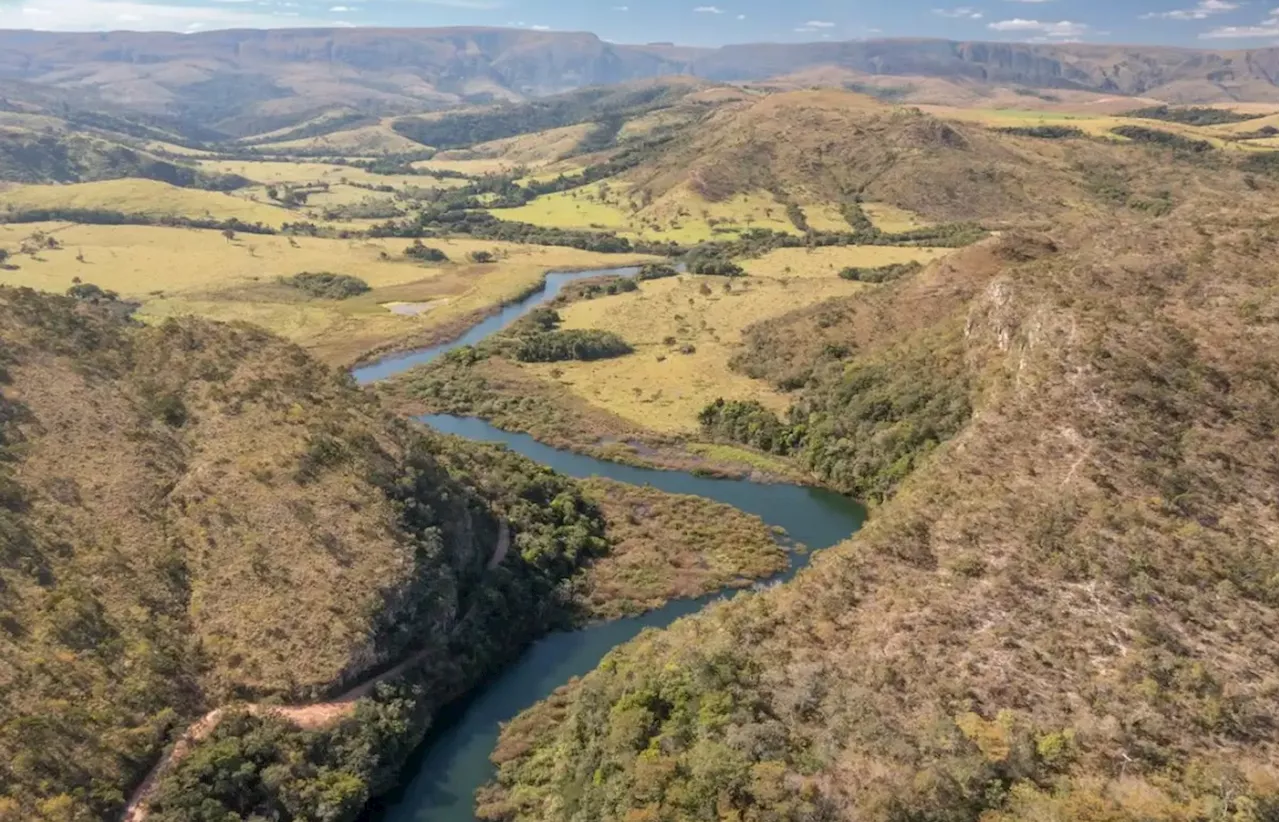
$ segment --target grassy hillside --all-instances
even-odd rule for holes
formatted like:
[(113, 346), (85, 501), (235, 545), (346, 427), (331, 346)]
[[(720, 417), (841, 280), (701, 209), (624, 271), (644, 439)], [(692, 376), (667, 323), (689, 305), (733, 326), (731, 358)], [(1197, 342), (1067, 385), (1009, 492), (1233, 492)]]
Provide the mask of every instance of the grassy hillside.
[[(1274, 819), (1277, 811), (1276, 706), (1277, 539), (1275, 186), (1234, 172), (1201, 172), (1189, 161), (1172, 161), (1193, 196), (1160, 217), (1126, 204), (1102, 219), (1060, 224), (1046, 236), (1015, 233), (966, 249), (912, 275), (770, 321), (754, 331), (737, 367), (795, 390), (797, 411), (777, 433), (835, 483), (885, 500), (856, 538), (822, 553), (792, 584), (723, 604), (616, 650), (593, 672), (504, 728), (497, 781), (480, 796), (479, 817), (492, 820), (677, 819), (939, 821)], [(755, 441), (776, 422), (743, 404), (708, 415), (724, 434)]]
[(101, 210), (156, 217), (173, 216), (197, 219), (206, 218), (221, 221), (230, 219), (276, 227), (285, 222), (297, 221), (298, 217), (285, 208), (254, 202), (225, 193), (180, 187), (149, 179), (127, 178), (65, 185), (31, 185), (14, 187), (5, 191), (0, 208), (0, 220), (4, 219), (4, 211), (45, 210)]
[(67, 183), (134, 178), (154, 180), (181, 187), (226, 191), (246, 185), (248, 181), (236, 175), (203, 172), (193, 166), (176, 164), (128, 146), (93, 137), (42, 134), (19, 128), (0, 128), (0, 181), (27, 183)]

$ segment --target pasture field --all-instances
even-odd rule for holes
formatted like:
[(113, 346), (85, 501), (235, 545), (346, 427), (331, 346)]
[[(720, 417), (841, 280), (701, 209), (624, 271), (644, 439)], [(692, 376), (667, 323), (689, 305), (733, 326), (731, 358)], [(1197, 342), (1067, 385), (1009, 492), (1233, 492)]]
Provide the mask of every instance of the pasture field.
[(931, 226), (932, 222), (910, 211), (885, 203), (861, 203), (862, 209), (875, 227), (886, 233), (898, 233)]
[(749, 228), (767, 228), (784, 233), (799, 233), (786, 216), (786, 207), (766, 192), (741, 193), (721, 202), (707, 202), (688, 189), (678, 188), (645, 207), (632, 193), (631, 186), (624, 181), (608, 180), (574, 189), (541, 196), (518, 208), (490, 210), (498, 218), (557, 228), (611, 230), (632, 238), (693, 244), (713, 239), (732, 237)]
[(441, 160), (499, 159), (511, 167), (523, 165), (534, 168), (557, 162), (573, 153), (582, 140), (596, 130), (593, 123), (582, 123), (533, 133), (517, 135), (481, 143), (465, 149), (455, 149), (441, 152), (438, 156)]
[(743, 329), (753, 323), (834, 297), (850, 294), (865, 286), (832, 276), (795, 282), (771, 277), (724, 278), (686, 275), (641, 283), (639, 291), (574, 303), (560, 310), (564, 328), (607, 329), (619, 334), (636, 349), (633, 354), (608, 360), (521, 365), (544, 379), (555, 381), (580, 398), (650, 430), (673, 434), (696, 433), (698, 412), (717, 397), (757, 400), (777, 412), (785, 411), (791, 399), (766, 384), (729, 370), (728, 363), (741, 342)]
[(840, 270), (846, 267), (874, 267), (914, 261), (927, 263), (955, 250), (948, 248), (881, 246), (827, 246), (811, 248), (777, 248), (757, 258), (740, 260), (740, 264), (752, 277), (792, 278), (809, 280), (837, 277)]
[(255, 150), (273, 153), (287, 154), (293, 152), (314, 152), (318, 151), (347, 156), (408, 153), (422, 150), (422, 146), (381, 124), (374, 124), (318, 136), (258, 144), (254, 146)]
[(429, 176), (415, 175), (375, 174), (355, 167), (302, 160), (295, 161), (275, 160), (200, 160), (197, 165), (205, 171), (238, 174), (263, 185), (281, 185), (288, 184), (298, 186), (317, 183), (340, 184), (347, 182), (368, 185), (389, 185), (398, 188), (408, 186), (431, 187), (456, 186), (460, 182), (455, 180), (438, 180)]
[(0, 198), (0, 209), (6, 206), (18, 209), (63, 208), (100, 209), (155, 216), (171, 215), (222, 220), (234, 218), (249, 223), (258, 222), (275, 227), (299, 219), (295, 213), (287, 209), (219, 192), (177, 187), (158, 181), (135, 178), (57, 185), (24, 185), (5, 190)]
[[(547, 270), (620, 266), (649, 258), (605, 255), (580, 250), (465, 239), (431, 241), (455, 262), (424, 266), (403, 258), (407, 240), (296, 238), (266, 235), (241, 235), (229, 243), (218, 231), (140, 226), (101, 226), (48, 223), (0, 226), (0, 247), (15, 253), (36, 231), (56, 238), (62, 247), (10, 258), (11, 268), (0, 271), (0, 282), (62, 293), (78, 278), (142, 303), (138, 315), (145, 320), (189, 314), (225, 321), (242, 320), (259, 324), (308, 348), (328, 362), (349, 363), (367, 351), (404, 337), (420, 334), (511, 299), (533, 286)], [(370, 292), (344, 300), (311, 299), (277, 280), (305, 271), (325, 271), (359, 277), (371, 286)], [(487, 250), (498, 258), (494, 264), (466, 263), (469, 252)], [(416, 313), (398, 313), (391, 308), (397, 303), (414, 303)]]
[(1205, 140), (1217, 148), (1248, 150), (1267, 147), (1260, 141), (1243, 142), (1224, 139), (1222, 135), (1255, 130), (1265, 125), (1276, 125), (1275, 106), (1271, 106), (1269, 111), (1260, 111), (1257, 119), (1230, 124), (1234, 128), (1226, 129), (1222, 126), (1196, 126), (1160, 120), (1107, 115), (1083, 114), (1055, 111), (1034, 111), (1010, 109), (966, 108), (934, 105), (920, 105), (921, 109), (937, 116), (955, 120), (977, 123), (995, 128), (1042, 125), (1061, 125), (1075, 127), (1089, 135), (1118, 140), (1126, 139), (1110, 133), (1112, 129), (1124, 125), (1137, 126), (1180, 134), (1189, 138)]

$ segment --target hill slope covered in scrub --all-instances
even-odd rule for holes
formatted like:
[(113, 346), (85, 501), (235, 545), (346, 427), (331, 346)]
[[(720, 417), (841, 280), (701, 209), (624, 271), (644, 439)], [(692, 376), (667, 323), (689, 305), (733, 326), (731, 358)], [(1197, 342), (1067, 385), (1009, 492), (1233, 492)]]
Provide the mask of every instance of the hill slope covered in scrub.
[[(115, 307), (7, 288), (0, 292), (0, 543), (0, 649), (7, 664), (0, 680), (0, 815), (10, 819), (112, 818), (168, 740), (208, 709), (238, 700), (312, 700), (336, 694), (415, 650), (436, 648), (431, 674), (393, 695), (400, 722), (369, 755), (329, 763), (342, 806), (357, 810), (371, 790), (386, 782), (442, 701), (457, 695), (538, 632), (569, 618), (568, 604), (554, 591), (584, 560), (605, 550), (603, 518), (572, 482), (505, 451), (444, 439), (392, 419), (368, 396), (297, 348), (253, 327), (182, 320), (150, 328), (121, 320)], [(501, 521), (510, 522), (515, 551), (491, 569)], [(301, 771), (277, 790), (302, 791), (313, 772)], [(347, 734), (368, 733), (359, 717)]]
[(39, 134), (18, 129), (0, 129), (0, 180), (23, 183), (66, 183), (133, 178), (150, 179), (181, 187), (226, 191), (249, 185), (250, 181), (238, 175), (209, 173), (193, 167), (163, 160), (131, 147), (91, 137)]
[(1236, 172), (1208, 173), (1164, 154), (1186, 185), (1186, 198), (1161, 217), (1131, 205), (1110, 209), (1102, 221), (1077, 215), (1043, 235), (1009, 232), (884, 285), (773, 320), (754, 331), (736, 366), (794, 387), (813, 467), (831, 480), (888, 478), (898, 487), (855, 538), (820, 554), (794, 582), (760, 595), (735, 599), (617, 649), (593, 672), (506, 726), (498, 751), (499, 777), (480, 796), (481, 819), (527, 822), (578, 819), (911, 820), (915, 821), (1274, 819), (1277, 813), (1276, 648), (1277, 339), (1274, 186)]

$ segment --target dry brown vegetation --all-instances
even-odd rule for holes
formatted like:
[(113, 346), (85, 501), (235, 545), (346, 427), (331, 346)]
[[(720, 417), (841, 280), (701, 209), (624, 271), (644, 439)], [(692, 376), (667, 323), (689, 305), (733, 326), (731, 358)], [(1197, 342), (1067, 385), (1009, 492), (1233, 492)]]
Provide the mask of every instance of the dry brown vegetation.
[(1144, 173), (1129, 176), (1158, 191), (1162, 184), (1178, 188), (1183, 180), (1168, 164), (1102, 141), (1042, 140), (998, 134), (980, 126), (944, 120), (914, 108), (889, 106), (872, 98), (849, 92), (825, 90), (782, 93), (720, 107), (687, 139), (655, 161), (623, 175), (636, 191), (648, 191), (658, 208), (665, 198), (685, 199), (690, 192), (705, 201), (718, 202), (749, 192), (773, 192), (802, 205), (843, 204), (852, 198), (892, 206), (933, 221), (1012, 221), (1020, 224), (1080, 210), (1091, 211), (1100, 176), (1119, 165), (1130, 171), (1145, 165)]
[(776, 533), (760, 519), (727, 505), (698, 496), (669, 494), (650, 487), (634, 486), (597, 477), (583, 482), (585, 494), (599, 506), (605, 518), (612, 546), (609, 553), (592, 564), (582, 575), (582, 602), (588, 616), (605, 619), (634, 614), (677, 598), (690, 598), (732, 587), (742, 587), (785, 570), (789, 561)]
[[(746, 820), (1096, 820), (1275, 819), (1277, 804), (1276, 216), (1273, 183), (1255, 193), (1239, 173), (1214, 174), (1176, 164), (1189, 197), (1162, 218), (1121, 207), (1105, 221), (1063, 224), (1044, 237), (1016, 234), (969, 249), (902, 280), (773, 321), (753, 332), (775, 356), (758, 361), (762, 377), (796, 377), (804, 393), (831, 384), (820, 363), (826, 341), (847, 344), (856, 362), (905, 347), (954, 355), (973, 410), (967, 424), (921, 463), (854, 539), (822, 553), (794, 582), (760, 595), (738, 598), (618, 649), (597, 670), (510, 725), (498, 754), (499, 778), (480, 798), (483, 818), (508, 820), (732, 818)], [(842, 445), (849, 461), (879, 445), (852, 439)]]
[[(295, 347), (254, 327), (188, 320), (147, 327), (121, 319), (126, 307), (110, 300), (80, 301), (6, 288), (0, 292), (0, 558), (0, 647), (7, 664), (0, 679), (0, 812), (16, 819), (63, 820), (111, 816), (168, 740), (198, 714), (234, 698), (311, 699), (334, 692), (414, 650), (436, 647), (435, 689), (408, 702), (420, 718), (400, 728), (410, 747), (437, 706), (555, 619), (556, 585), (603, 547), (603, 520), (569, 482), (509, 454), (437, 438), (388, 417), (372, 397)], [(350, 789), (368, 794), (377, 769), (398, 765), (394, 745), (366, 760), (334, 763)], [(511, 522), (518, 547), (497, 570), (486, 571), (497, 542), (499, 516)], [(521, 630), (493, 634), (485, 625), (514, 618)], [(467, 634), (465, 654), (450, 657), (444, 645)]]

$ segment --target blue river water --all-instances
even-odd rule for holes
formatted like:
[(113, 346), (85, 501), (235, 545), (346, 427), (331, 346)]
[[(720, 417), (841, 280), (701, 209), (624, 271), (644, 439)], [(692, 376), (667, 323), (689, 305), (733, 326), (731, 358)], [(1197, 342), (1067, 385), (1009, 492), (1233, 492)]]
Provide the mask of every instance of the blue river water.
[[(488, 757), (496, 745), (500, 726), (575, 676), (587, 674), (612, 649), (648, 628), (662, 628), (679, 618), (697, 612), (709, 602), (732, 593), (723, 593), (692, 600), (678, 600), (640, 616), (591, 625), (575, 631), (553, 633), (537, 641), (511, 666), (473, 691), (468, 697), (445, 711), (405, 770), (403, 786), (381, 800), (369, 816), (379, 822), (474, 822), (474, 792), (495, 774)], [(504, 443), (514, 451), (573, 477), (600, 476), (680, 494), (695, 494), (733, 505), (785, 530), (790, 538), (810, 550), (793, 552), (791, 567), (768, 582), (784, 582), (809, 562), (811, 551), (831, 546), (856, 532), (865, 518), (865, 508), (852, 500), (825, 489), (698, 476), (687, 472), (655, 470), (604, 461), (542, 444), (527, 435), (502, 431), (480, 419), (429, 414), (419, 419), (437, 430), (475, 440)], [(556, 296), (564, 284), (583, 277), (633, 273), (636, 269), (613, 269), (601, 271), (549, 273), (545, 288), (493, 315), (451, 343), (388, 357), (352, 372), (360, 383), (372, 382), (432, 360), (453, 348), (475, 343)]]

